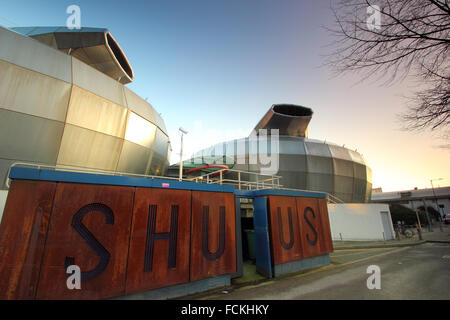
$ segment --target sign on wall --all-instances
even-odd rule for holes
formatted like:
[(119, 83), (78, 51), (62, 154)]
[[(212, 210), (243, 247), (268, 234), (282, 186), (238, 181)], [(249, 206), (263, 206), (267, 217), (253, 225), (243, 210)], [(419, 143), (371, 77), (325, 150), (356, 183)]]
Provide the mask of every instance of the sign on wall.
[(270, 195), (268, 198), (268, 209), (270, 222), (270, 231), (273, 260), (275, 265), (306, 258), (309, 258), (333, 252), (329, 223), (326, 200), (322, 199), (303, 197), (278, 196)]
[[(17, 180), (13, 180), (10, 190), (0, 231), (0, 260), (10, 262), (0, 264), (0, 299), (99, 299), (179, 284), (236, 272), (236, 240), (234, 195), (230, 193), (88, 184)], [(76, 265), (81, 271), (81, 289), (67, 286), (67, 268)]]

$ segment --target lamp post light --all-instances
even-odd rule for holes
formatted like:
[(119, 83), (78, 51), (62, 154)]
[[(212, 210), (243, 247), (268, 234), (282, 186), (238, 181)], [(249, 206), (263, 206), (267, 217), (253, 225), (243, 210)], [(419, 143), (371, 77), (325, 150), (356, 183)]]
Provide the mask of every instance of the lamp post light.
[(181, 126), (179, 129), (179, 130), (181, 133), (181, 140), (180, 153), (180, 157), (179, 174), (179, 181), (182, 181), (183, 173), (183, 138), (184, 134), (188, 134), (188, 131), (184, 130)]
[[(430, 182), (431, 184), (434, 197), (437, 209), (437, 210), (440, 214), (440, 210), (441, 211), (437, 201), (437, 199), (434, 189), (433, 181), (439, 181), (444, 179), (442, 178), (438, 178), (436, 179), (431, 179)], [(443, 214), (442, 215), (443, 217)]]

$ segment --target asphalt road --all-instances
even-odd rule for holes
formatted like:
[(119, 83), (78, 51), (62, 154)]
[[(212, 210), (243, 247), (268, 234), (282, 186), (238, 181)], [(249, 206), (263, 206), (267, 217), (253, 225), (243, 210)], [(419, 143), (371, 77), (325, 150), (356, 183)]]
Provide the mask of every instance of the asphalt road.
[[(373, 300), (380, 299), (450, 299), (450, 244), (427, 243), (422, 245), (392, 250), (390, 252), (351, 264), (338, 266), (310, 274), (294, 276), (271, 281), (250, 287), (244, 287), (225, 294), (211, 296), (210, 299), (233, 299), (237, 300), (250, 299), (272, 299), (276, 300), (299, 299), (313, 299), (352, 300), (369, 299)], [(369, 265), (378, 265), (381, 272), (381, 289), (368, 290), (367, 285), (367, 280), (371, 274), (366, 273)]]

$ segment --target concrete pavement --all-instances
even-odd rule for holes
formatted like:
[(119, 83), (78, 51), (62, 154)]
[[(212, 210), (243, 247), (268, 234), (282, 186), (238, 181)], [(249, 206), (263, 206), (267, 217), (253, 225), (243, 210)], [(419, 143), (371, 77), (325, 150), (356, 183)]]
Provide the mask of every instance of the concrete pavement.
[(443, 225), (435, 224), (433, 227), (433, 232), (429, 232), (424, 227), (422, 230), (422, 240), (420, 240), (417, 234), (410, 238), (406, 238), (403, 236), (399, 239), (390, 240), (386, 241), (333, 241), (333, 246), (335, 250), (351, 249), (376, 248), (403, 247), (424, 244), (422, 243), (429, 242), (435, 242), (450, 243), (450, 225)]
[[(389, 255), (399, 253), (405, 250), (412, 249), (416, 249), (423, 253), (422, 248), (434, 248), (433, 245), (442, 244), (444, 249), (447, 242), (449, 244), (447, 248), (450, 248), (450, 226), (442, 225), (442, 230), (439, 225), (435, 225), (432, 232), (428, 232), (424, 229), (422, 234), (423, 240), (419, 240), (417, 234), (412, 238), (403, 238), (399, 240), (379, 241), (333, 241), (334, 252), (330, 254), (331, 265), (323, 268), (303, 271), (299, 273), (275, 279), (268, 279), (256, 274), (251, 265), (244, 266), (246, 275), (242, 278), (237, 280), (233, 286), (219, 290), (227, 293), (242, 290), (262, 287), (276, 285), (277, 282), (289, 279), (309, 278), (319, 280), (324, 277), (334, 269), (348, 268), (351, 266), (371, 261), (375, 261)], [(206, 293), (189, 297), (193, 299), (242, 299), (247, 299), (240, 296), (228, 295), (212, 293)], [(344, 287), (348, 286), (341, 281), (343, 279), (351, 280), (355, 278), (345, 273), (343, 278), (337, 282)], [(435, 297), (430, 292), (421, 294), (425, 296)], [(405, 296), (404, 292), (396, 292), (398, 297)], [(395, 299), (395, 294), (383, 296), (387, 299), (390, 297)], [(414, 268), (409, 268), (409, 274), (415, 274)], [(421, 266), (418, 272), (426, 271), (426, 267)], [(351, 272), (357, 274), (361, 277), (361, 270)], [(329, 292), (326, 296), (333, 298)], [(303, 297), (308, 298), (315, 299), (313, 296)], [(353, 296), (348, 299), (359, 299)], [(366, 297), (363, 291), (361, 297)], [(443, 271), (442, 275), (449, 274)], [(320, 288), (321, 281), (317, 284)], [(391, 287), (390, 292), (395, 292)], [(435, 265), (430, 268), (437, 268)], [(422, 265), (422, 261), (420, 261), (419, 265)], [(274, 300), (279, 298), (272, 297)], [(421, 289), (417, 292), (422, 292)]]
[[(231, 299), (235, 300), (268, 299), (280, 300), (291, 299), (312, 299), (316, 300), (323, 299), (353, 300), (366, 299), (450, 299), (450, 245), (438, 243), (427, 243), (422, 245), (402, 248), (391, 248), (389, 252), (340, 266), (328, 268), (316, 272), (287, 277), (263, 283), (253, 286), (245, 287), (230, 291), (226, 294), (220, 294), (206, 297), (210, 299), (226, 300)], [(381, 289), (368, 290), (367, 285), (367, 280), (370, 275), (366, 272), (369, 265), (378, 265), (381, 272)]]

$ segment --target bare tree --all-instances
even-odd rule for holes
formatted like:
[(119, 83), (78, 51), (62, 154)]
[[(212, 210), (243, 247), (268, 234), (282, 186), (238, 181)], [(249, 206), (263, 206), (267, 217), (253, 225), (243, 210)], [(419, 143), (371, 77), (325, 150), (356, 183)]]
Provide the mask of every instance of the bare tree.
[(400, 115), (408, 130), (423, 129), (439, 129), (444, 133), (444, 137), (449, 138), (450, 113), (450, 0), (338, 0), (332, 6), (336, 22), (335, 29), (328, 29), (335, 37), (335, 50), (330, 56), (329, 63), (337, 73), (350, 72), (358, 72), (365, 78), (378, 75), (387, 79), (387, 83), (413, 76), (418, 82), (417, 92), (408, 100), (406, 112)]

